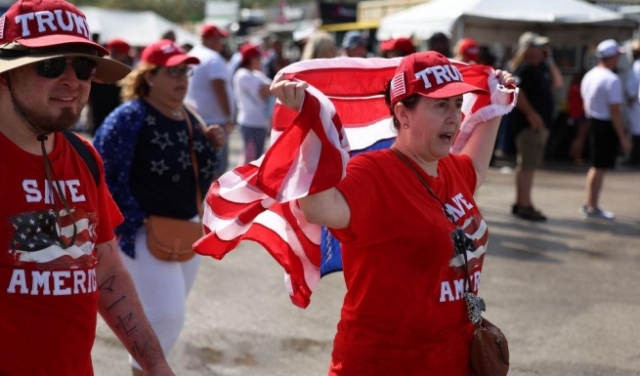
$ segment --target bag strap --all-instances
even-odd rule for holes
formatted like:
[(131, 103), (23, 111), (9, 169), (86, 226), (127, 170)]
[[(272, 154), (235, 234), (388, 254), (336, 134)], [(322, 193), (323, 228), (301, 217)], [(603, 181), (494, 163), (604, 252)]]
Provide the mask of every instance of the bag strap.
[(185, 117), (190, 138), (189, 140), (190, 156), (194, 173), (196, 188), (196, 205), (199, 217), (202, 218), (203, 214), (202, 201), (203, 200), (199, 180), (198, 165), (194, 145), (194, 132), (188, 110), (184, 110), (183, 114)]
[(80, 139), (80, 137), (70, 130), (66, 129), (66, 130), (61, 131), (62, 134), (76, 151), (83, 160), (89, 169), (94, 181), (97, 187), (100, 182), (100, 174), (97, 161), (87, 145)]
[(466, 281), (466, 286), (464, 296), (467, 307), (468, 316), (470, 321), (477, 325), (481, 324), (481, 312), (486, 310), (485, 304), (483, 300), (475, 295), (472, 288), (467, 255), (467, 249), (473, 246), (472, 241), (468, 238), (464, 232), (455, 222), (453, 216), (432, 189), (422, 175), (403, 153), (394, 148), (390, 149), (413, 171), (420, 182), (427, 190), (431, 196), (437, 200), (440, 204), (446, 217), (453, 223), (456, 228), (452, 234), (452, 239), (454, 243), (455, 253), (463, 256), (465, 268), (464, 269)]

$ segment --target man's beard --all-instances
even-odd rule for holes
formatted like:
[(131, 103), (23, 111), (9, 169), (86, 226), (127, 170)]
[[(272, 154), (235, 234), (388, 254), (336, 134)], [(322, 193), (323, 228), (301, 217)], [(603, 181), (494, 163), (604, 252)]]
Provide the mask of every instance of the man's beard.
[(46, 113), (46, 108), (41, 110), (29, 108), (19, 101), (12, 93), (12, 101), (15, 111), (39, 134), (48, 134), (64, 130), (70, 128), (78, 122), (80, 116), (81, 110), (84, 105), (80, 103), (76, 112), (75, 112), (69, 107), (62, 108), (61, 113), (57, 117)]

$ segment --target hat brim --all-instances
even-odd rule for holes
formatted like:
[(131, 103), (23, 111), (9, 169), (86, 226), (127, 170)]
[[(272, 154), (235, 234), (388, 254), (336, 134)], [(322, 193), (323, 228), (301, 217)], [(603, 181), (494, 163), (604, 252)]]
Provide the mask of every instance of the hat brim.
[(488, 91), (478, 87), (462, 82), (453, 82), (435, 90), (432, 90), (425, 93), (421, 92), (416, 93), (425, 97), (435, 99), (442, 99), (449, 98), (461, 95), (468, 93), (483, 94), (488, 94)]
[(228, 31), (219, 29), (216, 31), (209, 31), (202, 33), (201, 32), (201, 37), (209, 38), (210, 37), (214, 37), (225, 38), (229, 37), (230, 33)]
[(622, 55), (627, 53), (626, 49), (622, 47), (618, 47), (617, 49), (617, 53), (610, 54), (606, 54), (596, 53), (596, 57), (602, 59), (604, 59), (612, 57)]
[(194, 56), (190, 56), (185, 54), (186, 55), (176, 55), (169, 58), (167, 60), (164, 66), (168, 67), (172, 67), (177, 66), (183, 64), (190, 64), (195, 65), (200, 64), (200, 60)]
[(540, 36), (541, 37), (537, 37), (531, 41), (531, 46), (538, 47), (542, 47), (547, 45), (550, 43), (550, 39), (548, 37), (544, 37)]
[(116, 82), (128, 75), (131, 70), (129, 66), (112, 59), (105, 58), (90, 54), (71, 52), (65, 52), (53, 53), (33, 54), (21, 57), (0, 59), (0, 74), (17, 68), (52, 58), (63, 57), (86, 57), (96, 62), (97, 66), (95, 75), (93, 81), (106, 84)]
[(109, 51), (99, 44), (82, 37), (65, 34), (61, 34), (57, 35), (50, 35), (41, 37), (26, 39), (19, 39), (15, 42), (27, 48), (49, 48), (68, 45), (70, 44), (87, 46), (95, 48), (97, 53), (100, 55), (109, 55)]

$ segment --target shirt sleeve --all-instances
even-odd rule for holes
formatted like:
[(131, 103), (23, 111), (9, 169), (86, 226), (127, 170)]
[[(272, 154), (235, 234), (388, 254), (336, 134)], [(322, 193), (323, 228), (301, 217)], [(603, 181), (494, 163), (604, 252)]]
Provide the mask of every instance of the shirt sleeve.
[(451, 154), (450, 156), (454, 162), (457, 166), (464, 180), (464, 182), (467, 186), (470, 192), (475, 193), (477, 184), (477, 176), (473, 162), (469, 156), (463, 154), (459, 155), (455, 155)]
[(621, 84), (621, 80), (617, 76), (612, 82), (610, 87), (609, 94), (609, 104), (621, 104), (623, 101)]
[(253, 76), (250, 72), (246, 71), (240, 74), (239, 73), (236, 87), (239, 91), (240, 97), (250, 98), (254, 102), (260, 103), (265, 102), (260, 98), (259, 93), (260, 87), (262, 86), (262, 82), (258, 78)]
[(227, 68), (225, 64), (221, 58), (216, 57), (212, 59), (208, 62), (208, 75), (210, 80), (222, 79), (223, 80), (228, 80), (228, 72)]
[(350, 221), (347, 228), (337, 230), (332, 228), (332, 233), (341, 242), (346, 243), (356, 239), (356, 235), (362, 231), (360, 227), (371, 214), (368, 210), (374, 207), (371, 203), (376, 202), (377, 196), (375, 186), (375, 173), (373, 173), (373, 160), (365, 154), (353, 157), (349, 162), (347, 166), (346, 176), (336, 187), (346, 200), (350, 210)]

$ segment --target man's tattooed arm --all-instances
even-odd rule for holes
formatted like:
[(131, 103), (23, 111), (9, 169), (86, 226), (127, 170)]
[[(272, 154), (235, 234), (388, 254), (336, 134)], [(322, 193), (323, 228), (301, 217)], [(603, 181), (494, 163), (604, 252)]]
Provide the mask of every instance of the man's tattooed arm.
[(100, 314), (129, 352), (143, 368), (146, 375), (173, 375), (167, 363), (159, 342), (144, 313), (132, 280), (127, 270), (122, 263), (115, 239), (101, 244), (96, 247), (98, 256), (97, 279), (100, 296), (98, 305)]

